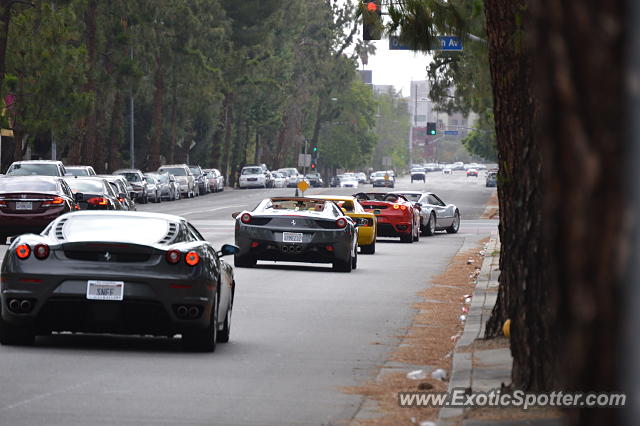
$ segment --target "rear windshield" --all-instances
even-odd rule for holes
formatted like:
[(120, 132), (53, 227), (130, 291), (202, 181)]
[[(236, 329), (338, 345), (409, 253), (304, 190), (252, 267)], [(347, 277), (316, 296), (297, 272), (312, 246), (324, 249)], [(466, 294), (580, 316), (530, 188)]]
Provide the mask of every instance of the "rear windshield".
[(262, 169), (258, 167), (253, 167), (251, 168), (245, 168), (243, 169), (241, 174), (244, 175), (260, 174), (262, 173)]
[(41, 164), (25, 163), (23, 164), (16, 164), (12, 165), (10, 169), (7, 173), (7, 175), (23, 176), (28, 175), (58, 176), (59, 176), (59, 170), (56, 164)]
[(91, 193), (95, 194), (97, 193), (102, 194), (104, 191), (104, 184), (100, 181), (89, 180), (73, 179), (65, 179), (71, 188), (74, 193)]
[(121, 173), (119, 174), (123, 176), (130, 182), (141, 182), (141, 179), (139, 174), (135, 173)]
[(111, 215), (97, 215), (85, 216), (79, 215), (77, 216), (69, 216), (69, 219), (64, 226), (64, 233), (66, 240), (71, 242), (82, 241), (124, 242), (142, 244), (152, 244), (157, 242), (164, 238), (168, 231), (168, 223), (165, 219), (144, 217), (119, 216)]
[(43, 181), (27, 180), (19, 179), (21, 180), (5, 179), (0, 178), (0, 192), (57, 192), (57, 184), (53, 182)]
[(160, 170), (163, 172), (167, 172), (174, 175), (175, 176), (187, 176), (187, 172), (184, 168), (176, 167), (174, 168), (161, 168)]
[(89, 176), (89, 174), (88, 169), (84, 168), (66, 168), (66, 172), (71, 175), (78, 176)]
[(268, 208), (278, 210), (305, 211), (324, 211), (326, 203), (325, 201), (319, 202), (311, 200), (282, 200), (278, 201), (273, 201), (271, 206)]

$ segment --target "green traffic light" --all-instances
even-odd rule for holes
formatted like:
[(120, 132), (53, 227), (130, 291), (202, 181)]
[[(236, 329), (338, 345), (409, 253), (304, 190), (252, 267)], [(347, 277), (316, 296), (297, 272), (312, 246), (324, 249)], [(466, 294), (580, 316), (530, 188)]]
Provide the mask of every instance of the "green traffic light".
[(317, 152), (317, 147), (313, 147), (313, 152)]

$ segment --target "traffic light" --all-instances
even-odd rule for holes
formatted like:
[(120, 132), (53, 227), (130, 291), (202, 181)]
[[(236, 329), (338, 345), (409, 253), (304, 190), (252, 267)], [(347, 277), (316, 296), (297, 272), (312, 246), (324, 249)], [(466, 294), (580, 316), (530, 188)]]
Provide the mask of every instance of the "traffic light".
[(427, 135), (433, 136), (437, 134), (436, 122), (427, 122)]
[(382, 19), (381, 0), (364, 0), (362, 4), (363, 28), (363, 40), (380, 40), (382, 36), (383, 24)]
[(318, 150), (317, 146), (315, 146), (312, 148), (311, 157), (311, 169), (316, 172), (317, 166), (318, 154)]

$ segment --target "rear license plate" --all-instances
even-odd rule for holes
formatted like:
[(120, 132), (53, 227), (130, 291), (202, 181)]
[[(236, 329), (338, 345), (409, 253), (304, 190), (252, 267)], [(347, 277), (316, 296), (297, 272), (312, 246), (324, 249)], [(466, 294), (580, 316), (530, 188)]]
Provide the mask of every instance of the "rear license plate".
[(32, 210), (33, 208), (33, 203), (31, 202), (16, 202), (16, 210)]
[(288, 243), (302, 243), (303, 241), (303, 234), (301, 233), (297, 233), (283, 232), (283, 242)]
[(120, 281), (111, 281), (89, 280), (87, 283), (87, 289), (86, 298), (92, 300), (102, 300), (121, 301), (123, 300), (124, 286), (124, 282)]
[(246, 180), (251, 181), (257, 181), (257, 178), (249, 178)]

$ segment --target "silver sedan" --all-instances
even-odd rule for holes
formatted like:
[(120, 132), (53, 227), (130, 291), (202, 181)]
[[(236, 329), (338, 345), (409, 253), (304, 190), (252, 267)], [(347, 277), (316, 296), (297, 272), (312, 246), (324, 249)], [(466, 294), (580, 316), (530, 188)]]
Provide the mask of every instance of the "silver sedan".
[(436, 194), (430, 192), (410, 191), (396, 191), (394, 193), (403, 195), (417, 207), (420, 209), (420, 228), (422, 236), (431, 236), (437, 231), (445, 231), (448, 233), (457, 233), (460, 225), (460, 212), (456, 205), (443, 202)]

